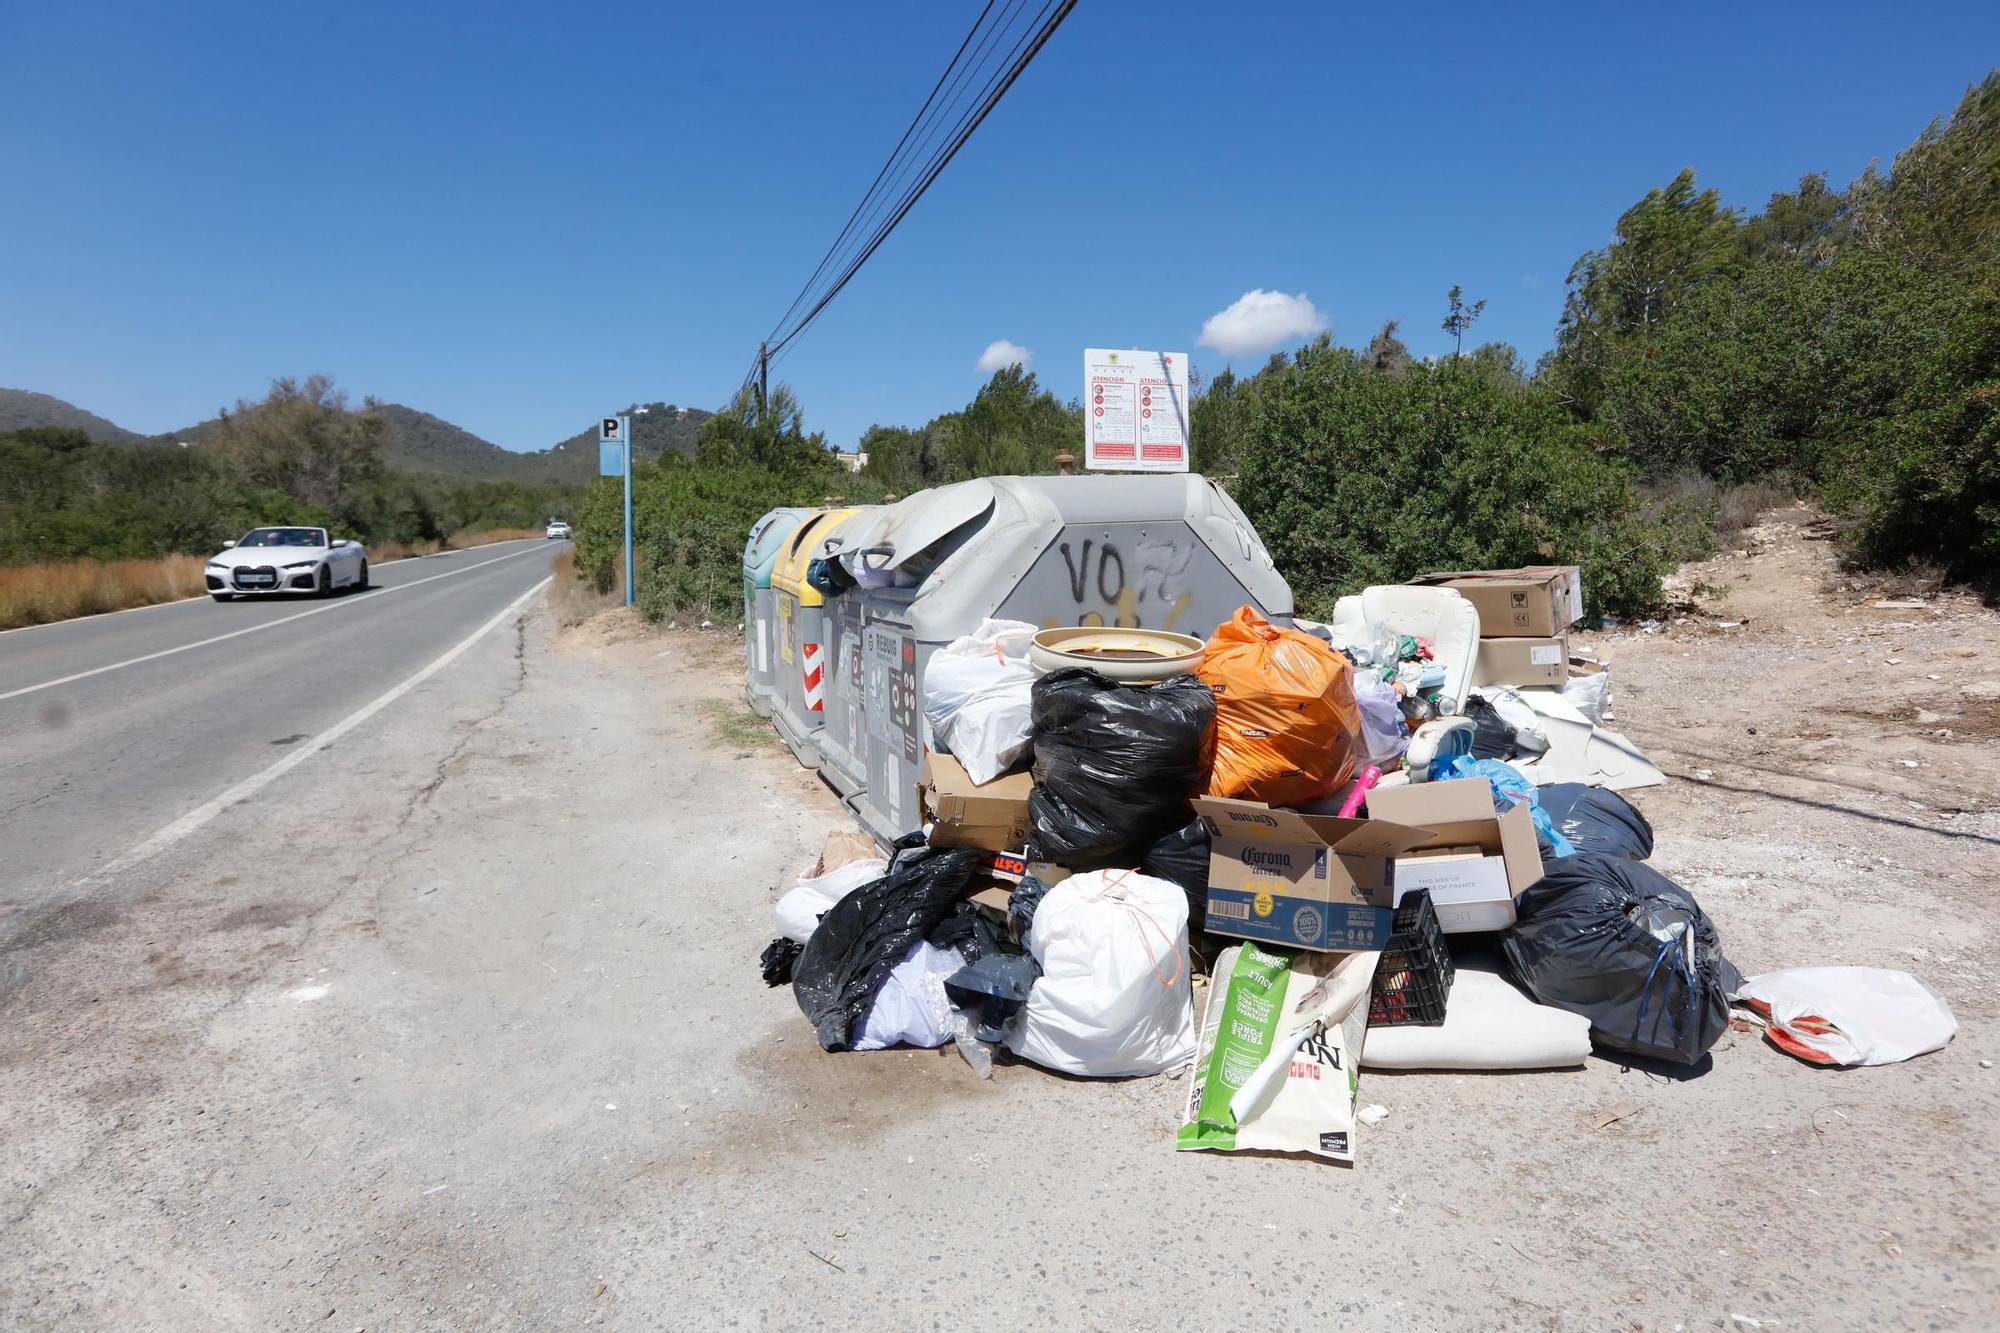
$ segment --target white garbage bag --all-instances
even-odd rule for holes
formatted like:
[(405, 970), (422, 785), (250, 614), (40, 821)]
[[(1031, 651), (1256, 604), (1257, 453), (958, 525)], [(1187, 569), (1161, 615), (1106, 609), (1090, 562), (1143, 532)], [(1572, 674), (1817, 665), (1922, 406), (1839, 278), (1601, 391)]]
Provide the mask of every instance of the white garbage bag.
[(1477, 1071), (1530, 1070), (1583, 1066), (1592, 1049), (1587, 1017), (1533, 1002), (1496, 973), (1460, 967), (1450, 990), (1443, 1025), (1378, 1027), (1369, 1029), (1362, 1062), (1365, 1068), (1391, 1070), (1454, 1070)]
[(1606, 669), (1598, 672), (1570, 679), (1562, 687), (1561, 694), (1593, 725), (1602, 726), (1608, 715), (1606, 711), (1609, 699), (1610, 669)]
[(1748, 979), (1731, 998), (1766, 1019), (1768, 1039), (1782, 1050), (1814, 1063), (1839, 1066), (1878, 1065), (1903, 1061), (1944, 1047), (1956, 1033), (1955, 1017), (1944, 998), (1916, 976), (1900, 971), (1863, 967), (1818, 967), (1783, 970)]
[(877, 857), (854, 861), (818, 877), (801, 875), (794, 888), (780, 898), (775, 908), (777, 935), (804, 945), (815, 930), (820, 916), (853, 890), (884, 877), (888, 870), (887, 860)]
[(1005, 1044), (1018, 1055), (1046, 1068), (1083, 1076), (1111, 1077), (1161, 1074), (1187, 1064), (1195, 1050), (1188, 943), (1187, 896), (1180, 886), (1127, 869), (1078, 874), (1051, 887), (1035, 911), (1026, 942), (1043, 970)]
[(1031, 690), (1035, 677), (1026, 657), (1036, 627), (1021, 621), (990, 619), (981, 622), (974, 631), (936, 650), (926, 665), (924, 677), (925, 716), (937, 747), (955, 756), (975, 783), (986, 784), (1014, 768), (1028, 753), (1031, 735)]
[(936, 1049), (957, 1038), (957, 1015), (944, 990), (944, 981), (966, 965), (958, 950), (935, 946), (921, 939), (915, 942), (905, 960), (890, 971), (865, 1018), (852, 1048), (857, 1051), (881, 1050), (898, 1045)]

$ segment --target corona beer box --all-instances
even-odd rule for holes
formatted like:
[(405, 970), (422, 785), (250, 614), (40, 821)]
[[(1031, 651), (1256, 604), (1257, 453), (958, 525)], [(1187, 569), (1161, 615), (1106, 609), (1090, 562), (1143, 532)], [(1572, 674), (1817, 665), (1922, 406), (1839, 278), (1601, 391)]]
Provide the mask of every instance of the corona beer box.
[(1323, 952), (1381, 949), (1391, 933), (1390, 867), (1394, 856), (1432, 840), (1432, 831), (1374, 819), (1347, 819), (1273, 807), (1253, 801), (1206, 797), (1193, 802), (1212, 830), (1205, 927), (1210, 933)]

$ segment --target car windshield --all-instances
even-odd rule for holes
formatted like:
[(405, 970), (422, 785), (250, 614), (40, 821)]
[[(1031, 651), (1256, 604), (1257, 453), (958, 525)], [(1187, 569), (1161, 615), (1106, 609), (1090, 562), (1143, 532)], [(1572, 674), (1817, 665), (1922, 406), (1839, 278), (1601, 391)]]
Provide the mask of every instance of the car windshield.
[(238, 543), (238, 547), (316, 547), (324, 545), (324, 534), (322, 529), (298, 527), (271, 527), (252, 530)]

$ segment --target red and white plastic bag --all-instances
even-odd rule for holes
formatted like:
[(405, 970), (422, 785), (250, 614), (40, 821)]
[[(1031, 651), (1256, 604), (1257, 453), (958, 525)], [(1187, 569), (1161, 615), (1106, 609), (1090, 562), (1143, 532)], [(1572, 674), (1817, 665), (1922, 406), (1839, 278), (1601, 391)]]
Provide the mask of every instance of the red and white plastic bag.
[(1794, 968), (1747, 979), (1731, 998), (1765, 1021), (1767, 1038), (1781, 1050), (1813, 1063), (1835, 1066), (1883, 1065), (1902, 1061), (1943, 1048), (1956, 1034), (1956, 1021), (1945, 999), (1924, 982), (1905, 972), (1864, 967)]

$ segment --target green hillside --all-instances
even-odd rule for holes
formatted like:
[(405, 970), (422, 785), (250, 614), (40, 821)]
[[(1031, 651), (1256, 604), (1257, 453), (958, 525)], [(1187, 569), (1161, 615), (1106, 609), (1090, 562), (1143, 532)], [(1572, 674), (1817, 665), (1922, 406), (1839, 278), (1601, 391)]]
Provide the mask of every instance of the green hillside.
[(390, 431), (384, 462), (392, 471), (425, 472), (478, 479), (525, 480), (524, 462), (530, 457), (507, 449), (429, 413), (402, 404), (379, 404), (374, 410), (389, 423)]
[(26, 390), (0, 388), (0, 434), (36, 427), (55, 427), (82, 431), (91, 438), (106, 443), (136, 443), (145, 438), (105, 419), (51, 395)]
[[(705, 410), (656, 402), (631, 406), (624, 411), (632, 417), (635, 454), (642, 459), (654, 459), (671, 450), (692, 456), (700, 423), (714, 414)], [(586, 428), (544, 452), (522, 456), (536, 469), (528, 475), (534, 480), (553, 483), (585, 483), (598, 472), (597, 422), (593, 420)]]
[[(478, 480), (511, 481), (533, 485), (584, 485), (598, 473), (597, 422), (546, 450), (516, 453), (443, 419), (407, 405), (390, 403), (369, 405), (389, 426), (383, 460), (388, 470)], [(704, 410), (657, 402), (623, 408), (634, 420), (635, 447), (640, 458), (653, 459), (670, 449), (692, 455), (699, 424), (713, 414)], [(217, 420), (212, 419), (149, 439), (150, 443), (207, 442), (216, 434)]]

